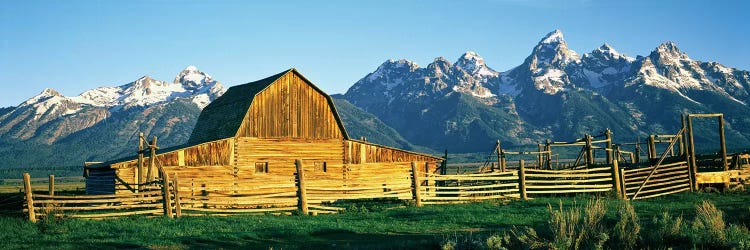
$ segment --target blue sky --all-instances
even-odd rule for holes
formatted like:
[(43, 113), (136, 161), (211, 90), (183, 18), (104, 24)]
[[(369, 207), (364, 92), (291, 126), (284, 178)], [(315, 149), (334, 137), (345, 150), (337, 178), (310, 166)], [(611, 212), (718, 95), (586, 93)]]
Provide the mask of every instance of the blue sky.
[(295, 1), (161, 1), (5, 1), (0, 9), (0, 85), (0, 107), (16, 105), (49, 87), (71, 97), (94, 87), (123, 85), (145, 75), (171, 82), (176, 74), (188, 65), (195, 65), (227, 86), (250, 82), (295, 67), (328, 93), (342, 93), (355, 82), (388, 59), (408, 58), (424, 67), (439, 55), (454, 61), (467, 50), (477, 51), (493, 69), (504, 71), (519, 65), (543, 36), (554, 29), (562, 29), (570, 48), (582, 54), (590, 51), (606, 42), (618, 50), (632, 56), (646, 55), (663, 41), (673, 41), (694, 59), (719, 62), (731, 67), (750, 70), (749, 1), (534, 1), (512, 0), (446, 1)]

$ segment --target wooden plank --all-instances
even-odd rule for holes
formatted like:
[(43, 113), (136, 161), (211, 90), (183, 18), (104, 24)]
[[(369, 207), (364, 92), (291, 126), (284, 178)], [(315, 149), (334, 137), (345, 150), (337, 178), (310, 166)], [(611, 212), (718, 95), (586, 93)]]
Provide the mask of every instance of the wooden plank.
[(565, 175), (559, 174), (537, 174), (529, 173), (524, 175), (528, 178), (581, 178), (602, 177), (610, 177), (611, 179), (611, 174), (609, 173), (586, 174), (563, 174)]
[[(58, 211), (84, 211), (107, 210), (121, 210), (125, 209), (148, 208), (161, 208), (161, 203), (148, 203), (146, 204), (141, 204), (119, 205), (95, 206), (72, 207), (62, 206), (57, 206), (52, 209)], [(35, 211), (43, 211), (49, 208), (45, 207), (34, 207)]]
[[(654, 193), (663, 194), (661, 193), (668, 194), (672, 194), (667, 190), (672, 190), (677, 189), (681, 190), (686, 188), (689, 189), (689, 183), (684, 183), (686, 184), (672, 186), (656, 189), (642, 190), (641, 193), (644, 194), (649, 194)], [(635, 193), (628, 193), (628, 195), (632, 197)], [(683, 189), (678, 189), (681, 188)]]
[(144, 198), (137, 197), (132, 198), (124, 198), (102, 199), (95, 199), (73, 200), (62, 200), (58, 199), (48, 200), (34, 200), (32, 204), (82, 204), (105, 203), (130, 202), (148, 202), (157, 201), (163, 198), (161, 197), (142, 197)]
[(526, 192), (530, 194), (552, 194), (571, 193), (577, 193), (598, 192), (606, 192), (612, 190), (612, 188), (602, 188), (600, 189), (578, 189), (558, 190), (527, 190)]
[(75, 218), (92, 218), (113, 217), (128, 216), (132, 215), (155, 214), (161, 214), (163, 210), (159, 209), (152, 209), (154, 210), (132, 211), (128, 212), (108, 213), (86, 214), (79, 214), (65, 215), (66, 217)]
[(613, 186), (611, 183), (609, 184), (590, 185), (585, 184), (575, 185), (527, 185), (526, 187), (527, 191), (529, 189), (588, 189), (592, 188), (595, 189), (608, 188), (612, 188)]
[(207, 208), (203, 208), (185, 207), (184, 210), (187, 211), (194, 211), (218, 213), (265, 213), (269, 212), (288, 211), (292, 211), (297, 210), (297, 207), (289, 207), (269, 208), (247, 209), (227, 209)]
[(667, 195), (681, 192), (690, 191), (690, 187), (686, 188), (671, 191), (667, 192), (657, 193), (658, 194), (640, 196), (634, 199), (644, 199), (657, 197)]
[(531, 180), (527, 179), (525, 183), (538, 184), (556, 184), (577, 183), (588, 183), (609, 182), (613, 180), (610, 178), (595, 178), (593, 179), (567, 179), (559, 180), (541, 179), (537, 179)]
[(563, 174), (561, 175), (570, 174), (588, 173), (593, 172), (607, 172), (611, 171), (611, 167), (600, 167), (598, 168), (579, 169), (577, 170), (552, 170), (530, 169), (526, 169), (527, 174), (528, 173), (544, 173)]

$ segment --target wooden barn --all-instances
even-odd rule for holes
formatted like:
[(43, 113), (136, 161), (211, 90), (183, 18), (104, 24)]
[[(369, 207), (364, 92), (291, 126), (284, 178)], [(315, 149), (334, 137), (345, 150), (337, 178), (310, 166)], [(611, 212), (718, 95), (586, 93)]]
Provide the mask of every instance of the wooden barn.
[[(173, 149), (158, 150), (153, 158), (147, 153), (142, 157), (103, 163), (84, 167), (87, 180), (86, 191), (91, 194), (100, 194), (136, 192), (141, 184), (150, 182), (149, 176), (160, 176), (155, 168), (169, 176), (179, 175), (179, 191), (191, 196), (221, 196), (243, 194), (261, 194), (262, 188), (283, 189), (293, 192), (296, 169), (295, 160), (301, 159), (309, 186), (334, 190), (344, 187), (377, 186), (384, 191), (407, 195), (392, 190), (409, 185), (413, 162), (427, 173), (435, 173), (443, 159), (429, 155), (379, 145), (349, 138), (331, 98), (296, 70), (291, 69), (264, 79), (229, 88), (225, 94), (208, 105), (202, 112), (186, 146)], [(324, 200), (334, 200), (347, 197), (347, 191), (335, 196), (328, 195)], [(255, 196), (270, 198), (274, 196)], [(285, 199), (280, 197), (274, 201)]]

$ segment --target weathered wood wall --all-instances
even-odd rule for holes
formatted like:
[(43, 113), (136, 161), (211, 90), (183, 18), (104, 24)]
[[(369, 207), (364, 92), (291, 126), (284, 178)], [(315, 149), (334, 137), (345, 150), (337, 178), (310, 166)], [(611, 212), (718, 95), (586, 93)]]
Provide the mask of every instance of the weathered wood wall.
[(236, 162), (237, 166), (246, 166), (254, 169), (257, 164), (267, 164), (269, 174), (280, 174), (291, 175), (296, 172), (294, 161), (298, 159), (308, 162), (310, 166), (318, 164), (321, 169), (325, 164), (325, 171), (319, 170), (327, 175), (342, 176), (343, 161), (342, 156), (343, 148), (342, 141), (337, 139), (318, 140), (285, 138), (268, 139), (245, 137), (236, 138)]
[(344, 138), (344, 133), (333, 112), (333, 108), (326, 97), (295, 73), (291, 72), (283, 76), (264, 90), (256, 95), (239, 129), (237, 136), (242, 137), (276, 138), (280, 137), (293, 138), (323, 139)]
[(344, 143), (344, 163), (355, 164), (386, 162), (422, 162), (426, 161), (431, 162), (436, 162), (441, 159), (431, 156), (407, 151), (403, 150), (360, 141), (346, 140)]

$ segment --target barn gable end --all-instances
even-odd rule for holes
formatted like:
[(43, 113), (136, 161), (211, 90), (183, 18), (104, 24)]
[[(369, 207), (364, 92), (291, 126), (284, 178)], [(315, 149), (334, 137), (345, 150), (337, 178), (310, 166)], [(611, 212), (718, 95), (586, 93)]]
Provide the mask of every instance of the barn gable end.
[(188, 142), (191, 145), (232, 137), (287, 138), (322, 139), (348, 139), (347, 133), (336, 111), (331, 98), (294, 69), (291, 69), (258, 81), (229, 88), (227, 92), (207, 106), (202, 112)]

